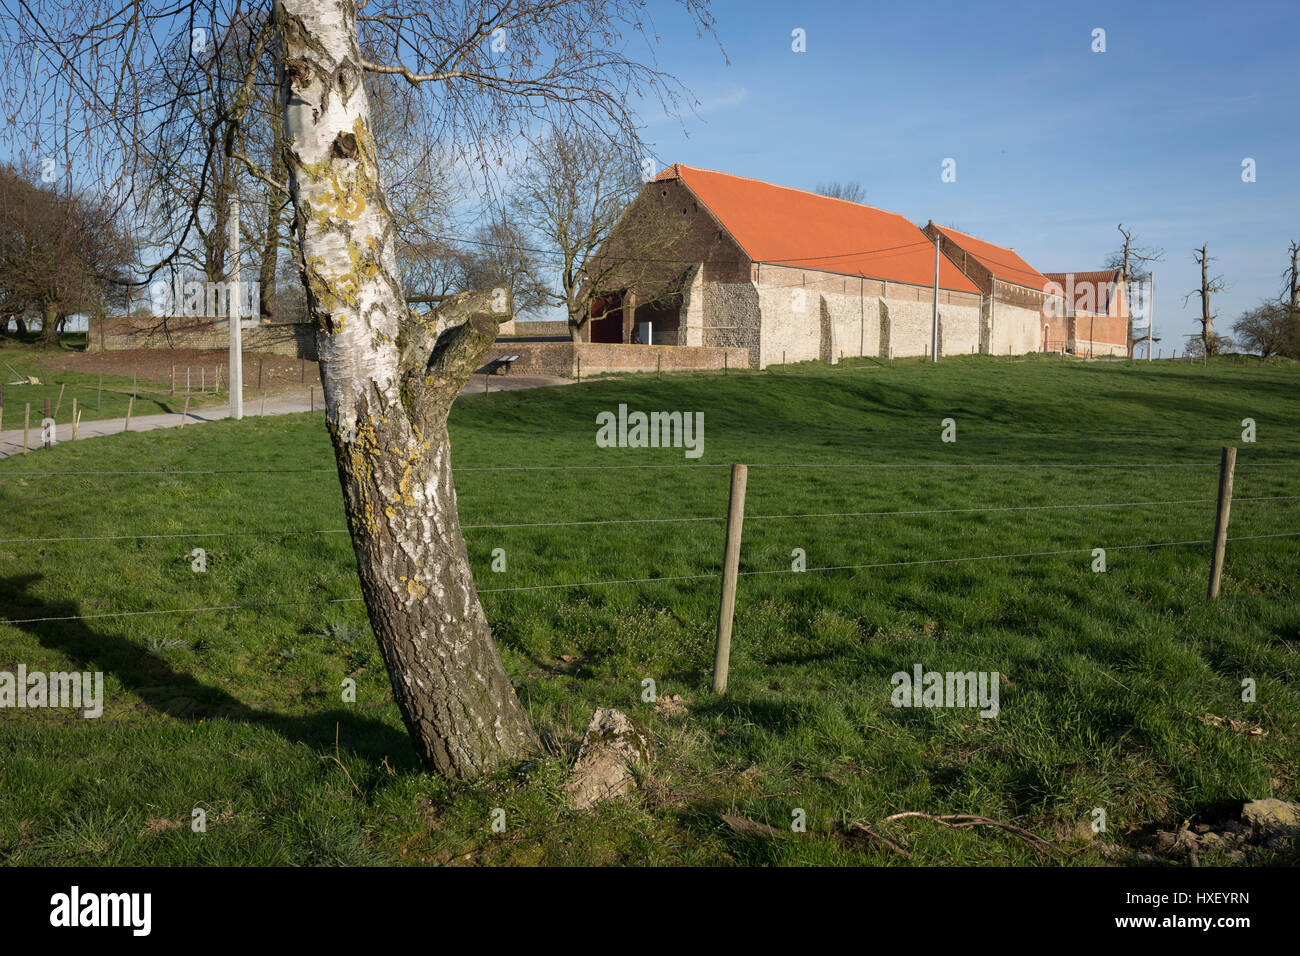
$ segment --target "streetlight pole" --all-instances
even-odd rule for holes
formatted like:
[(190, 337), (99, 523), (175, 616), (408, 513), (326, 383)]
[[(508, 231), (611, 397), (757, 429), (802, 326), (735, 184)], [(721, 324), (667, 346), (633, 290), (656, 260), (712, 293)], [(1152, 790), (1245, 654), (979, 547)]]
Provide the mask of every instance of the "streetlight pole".
[(229, 224), (228, 245), (230, 269), (227, 287), (227, 300), (229, 320), (229, 351), (228, 374), (229, 406), (230, 417), (238, 420), (243, 418), (241, 317), (242, 305), (240, 274), (240, 211), (238, 193), (232, 191), (229, 207)]
[(938, 320), (939, 272), (940, 242), (939, 233), (936, 228), (935, 235), (934, 285), (933, 300), (931, 358), (932, 362), (938, 362)]

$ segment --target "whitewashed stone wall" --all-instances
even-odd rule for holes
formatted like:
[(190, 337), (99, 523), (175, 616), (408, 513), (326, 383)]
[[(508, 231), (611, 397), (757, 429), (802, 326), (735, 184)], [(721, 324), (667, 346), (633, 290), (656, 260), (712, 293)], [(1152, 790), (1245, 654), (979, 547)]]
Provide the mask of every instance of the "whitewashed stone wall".
[(939, 309), (940, 321), (939, 341), (941, 355), (973, 354), (978, 352), (980, 323), (980, 308), (976, 305), (965, 306), (947, 305)]
[[(888, 357), (891, 344), (897, 357), (929, 355), (933, 304), (922, 288), (766, 265), (755, 269), (751, 282), (708, 282), (698, 268), (683, 291), (679, 345), (749, 348), (751, 367), (816, 360), (836, 363), (843, 357)], [(945, 294), (940, 304), (940, 343), (943, 354), (968, 354), (980, 340), (980, 310), (978, 297)]]
[(692, 271), (692, 275), (683, 292), (679, 315), (678, 346), (698, 346), (704, 345), (704, 320), (706, 301), (704, 292), (703, 271), (697, 264)]
[(991, 352), (995, 355), (1020, 355), (1030, 352), (1036, 352), (1042, 349), (1044, 319), (1041, 310), (1030, 309), (998, 301), (994, 308)]

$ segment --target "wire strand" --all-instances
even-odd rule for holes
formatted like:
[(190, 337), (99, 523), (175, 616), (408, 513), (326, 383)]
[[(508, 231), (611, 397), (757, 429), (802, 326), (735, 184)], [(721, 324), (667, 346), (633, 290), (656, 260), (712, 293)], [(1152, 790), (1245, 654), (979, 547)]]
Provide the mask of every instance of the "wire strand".
[[(72, 615), (0, 620), (0, 626), (37, 623), (174, 614), (184, 614), (290, 606), (325, 605), (363, 602), (363, 597), (208, 606), (188, 608), (114, 612), (86, 615)], [(1095, 548), (1076, 548), (1048, 551), (960, 557), (810, 568), (798, 571), (791, 568), (740, 571), (737, 576), (802, 573), (914, 566), (1087, 553), (1091, 553)], [(629, 584), (688, 581), (720, 578), (720, 573), (641, 578), (483, 589), (477, 593), (505, 593)], [(1211, 543), (1213, 539), (1196, 539), (1184, 541), (1108, 546), (1104, 550), (1112, 551), (1170, 547)], [(1227, 542), (1234, 542), (1300, 536), (1300, 531), (1259, 535), (1228, 537)]]
[[(1200, 498), (1157, 501), (1061, 504), (1024, 506), (986, 506), (971, 508), (788, 514), (746, 515), (745, 520), (815, 519), (828, 518), (909, 516), (1137, 507), (1214, 503), (1217, 498)], [(224, 537), (290, 536), (348, 534), (348, 529), (274, 529), (254, 531), (155, 533), (89, 536), (0, 538), (2, 544), (87, 542), (98, 541), (175, 539), (194, 539)], [(561, 522), (497, 523), (463, 525), (462, 530), (487, 530), (672, 523), (717, 522), (726, 520), (726, 515), (625, 519), (601, 519)], [(1300, 495), (1233, 498), (1233, 503), (1300, 500)]]
[[(748, 464), (749, 469), (772, 468), (887, 468), (1050, 469), (1114, 468), (1119, 469), (1171, 468), (1220, 468), (1219, 462), (1108, 463), (1104, 462), (1059, 463), (943, 462), (770, 462)], [(120, 471), (0, 471), (0, 479), (8, 477), (146, 476), (171, 477), (201, 475), (338, 473), (334, 468), (268, 469), (244, 469)], [(732, 467), (731, 463), (700, 463), (692, 464), (467, 466), (453, 468), (453, 472), (486, 472), (666, 469), (715, 469)], [(1300, 465), (1300, 461), (1254, 462), (1237, 460), (1236, 467), (1287, 467)]]

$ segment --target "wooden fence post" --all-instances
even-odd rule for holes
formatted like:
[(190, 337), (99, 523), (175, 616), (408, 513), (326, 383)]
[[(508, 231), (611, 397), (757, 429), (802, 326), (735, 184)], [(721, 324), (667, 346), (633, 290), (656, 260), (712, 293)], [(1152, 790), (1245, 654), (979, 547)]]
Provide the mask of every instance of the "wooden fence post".
[(128, 402), (128, 407), (124, 427), (124, 432), (129, 431), (133, 407), (134, 397), (133, 395)]
[(314, 386), (309, 386), (310, 406), (310, 411), (314, 413), (315, 408), (314, 401)]
[(260, 391), (262, 385), (263, 359), (259, 358), (258, 365), (258, 372), (257, 387)]
[(72, 440), (76, 441), (78, 432), (79, 420), (78, 404), (75, 395), (72, 400)]
[(61, 401), (66, 387), (66, 383), (61, 384), (61, 385), (59, 394), (56, 403), (53, 417), (57, 419), (59, 411), (61, 407)]
[(728, 676), (731, 635), (733, 623), (739, 560), (744, 513), (744, 505), (747, 476), (747, 466), (743, 464), (732, 464), (731, 483), (719, 613), (717, 628), (713, 682), (713, 691), (718, 694), (725, 694)]
[(1236, 454), (1236, 446), (1225, 446), (1222, 451), (1218, 501), (1208, 595), (1211, 600), (1217, 599), (1220, 589), (1230, 514)]
[(170, 393), (173, 397), (175, 394), (175, 364), (171, 365), (170, 378)]
[(190, 398), (187, 394), (180, 424), (181, 429), (185, 426), (188, 415), (188, 409), (190, 401)]

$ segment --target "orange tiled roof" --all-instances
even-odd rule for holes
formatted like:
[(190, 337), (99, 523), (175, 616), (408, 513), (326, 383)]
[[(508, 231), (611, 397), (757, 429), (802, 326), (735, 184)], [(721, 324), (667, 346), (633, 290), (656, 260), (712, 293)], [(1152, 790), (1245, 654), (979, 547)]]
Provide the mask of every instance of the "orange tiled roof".
[(936, 228), (992, 273), (997, 279), (1042, 291), (1048, 280), (1046, 276), (1036, 270), (1010, 248), (1001, 247), (961, 232), (950, 227), (943, 227), (936, 224)]
[[(1105, 314), (1109, 312), (1112, 296), (1112, 290), (1119, 284), (1122, 270), (1112, 269), (1099, 271), (1077, 272), (1073, 273), (1073, 284), (1074, 302), (1070, 303), (1070, 308), (1079, 310), (1090, 304), (1085, 299), (1090, 295), (1092, 308), (1086, 310), (1099, 314)], [(1044, 273), (1046, 277), (1068, 291), (1067, 277), (1071, 273)]]
[[(729, 174), (675, 164), (656, 175), (656, 181), (679, 179), (697, 196), (754, 261), (929, 286), (934, 282), (934, 245), (916, 225), (900, 215), (872, 207)], [(945, 257), (940, 258), (940, 286), (949, 290), (979, 292), (978, 288)]]

